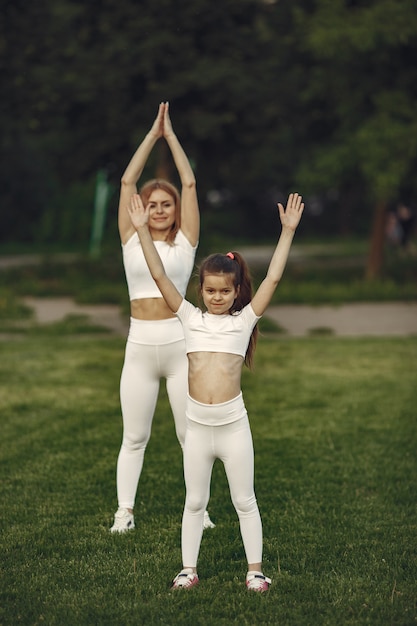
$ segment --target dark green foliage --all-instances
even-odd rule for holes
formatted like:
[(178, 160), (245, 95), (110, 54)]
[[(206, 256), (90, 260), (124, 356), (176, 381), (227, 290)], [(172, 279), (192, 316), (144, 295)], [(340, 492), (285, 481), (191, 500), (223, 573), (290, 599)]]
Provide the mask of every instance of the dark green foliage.
[[(416, 133), (414, 107), (416, 96), (416, 7), (414, 1), (376, 0), (365, 3), (320, 0), (316, 2), (229, 0), (220, 3), (198, 0), (192, 2), (109, 0), (85, 3), (80, 0), (42, 0), (29, 4), (20, 1), (6, 2), (0, 27), (0, 68), (4, 96), (0, 106), (2, 124), (0, 190), (2, 217), (1, 241), (88, 242), (96, 171), (105, 170), (115, 189), (133, 151), (153, 120), (159, 100), (169, 100), (175, 128), (195, 166), (203, 214), (207, 213), (216, 228), (230, 228), (258, 239), (270, 231), (269, 210), (295, 185), (308, 199), (308, 230), (323, 232), (369, 232), (371, 207), (376, 197), (394, 201), (404, 191), (415, 200)], [(117, 201), (113, 196), (106, 228), (112, 232)], [(160, 152), (156, 149), (144, 174), (153, 175)], [(213, 203), (212, 191), (221, 192)]]

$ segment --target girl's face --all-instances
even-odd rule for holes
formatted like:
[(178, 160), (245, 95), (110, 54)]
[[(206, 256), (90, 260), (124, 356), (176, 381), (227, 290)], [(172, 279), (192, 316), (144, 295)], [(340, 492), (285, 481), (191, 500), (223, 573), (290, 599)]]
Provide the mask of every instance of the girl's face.
[(233, 281), (233, 274), (211, 274), (205, 273), (204, 280), (201, 289), (202, 297), (207, 310), (210, 314), (219, 315), (228, 313), (234, 302), (239, 292), (239, 288), (235, 288)]
[(149, 197), (147, 205), (150, 211), (149, 223), (149, 227), (152, 232), (154, 238), (163, 238), (171, 229), (175, 221), (175, 202), (173, 197), (165, 191), (161, 189), (155, 189)]

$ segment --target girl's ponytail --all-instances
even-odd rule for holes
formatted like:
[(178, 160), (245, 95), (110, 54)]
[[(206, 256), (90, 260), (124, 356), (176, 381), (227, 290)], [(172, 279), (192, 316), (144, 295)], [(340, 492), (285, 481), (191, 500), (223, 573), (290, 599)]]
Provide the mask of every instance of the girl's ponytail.
[[(234, 259), (240, 268), (240, 288), (239, 293), (233, 306), (234, 311), (238, 311), (242, 309), (251, 302), (253, 294), (253, 286), (249, 268), (243, 257), (237, 252), (232, 252)], [(256, 324), (252, 332), (245, 357), (245, 365), (250, 369), (252, 369), (254, 356), (258, 335), (258, 326)]]

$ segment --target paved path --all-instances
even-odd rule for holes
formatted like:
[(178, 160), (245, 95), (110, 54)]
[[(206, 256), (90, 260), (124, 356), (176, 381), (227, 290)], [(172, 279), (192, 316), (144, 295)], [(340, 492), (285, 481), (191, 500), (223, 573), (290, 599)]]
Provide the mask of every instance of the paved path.
[[(417, 302), (410, 303), (362, 303), (337, 306), (319, 306), (291, 305), (269, 306), (266, 315), (278, 324), (288, 336), (307, 336), (316, 332), (324, 332), (340, 336), (404, 336), (417, 335)], [(38, 323), (50, 323), (64, 319), (69, 314), (87, 315), (93, 324), (104, 326), (120, 336), (127, 336), (129, 318), (122, 315), (119, 307), (115, 305), (79, 305), (69, 298), (40, 298), (26, 297), (24, 302), (33, 309)], [(42, 255), (17, 256), (0, 257), (0, 270), (27, 264), (36, 264), (42, 261)], [(240, 250), (251, 264), (268, 261), (274, 249), (262, 246)], [(295, 245), (291, 249), (290, 262), (296, 262), (306, 253), (306, 247), (299, 248)], [(65, 263), (73, 261), (76, 255), (72, 254), (57, 255), (58, 260)], [(318, 252), (311, 246), (307, 251), (311, 256)]]
[[(404, 336), (417, 335), (417, 303), (361, 303), (338, 306), (322, 306), (290, 305), (270, 306), (266, 315), (278, 324), (290, 336), (307, 336), (315, 332), (325, 332), (340, 336)], [(26, 297), (23, 302), (34, 310), (36, 320), (40, 323), (50, 323), (64, 319), (67, 314), (87, 315), (93, 324), (104, 326), (118, 335), (127, 336), (129, 317), (122, 315), (119, 307), (115, 305), (79, 305), (69, 298), (40, 298)]]
[(304, 336), (320, 331), (325, 331), (340, 336), (402, 336), (417, 335), (417, 303), (353, 303), (340, 306), (320, 306), (314, 307), (303, 305), (292, 305), (270, 306), (267, 311), (267, 316), (274, 320), (292, 336)]
[(47, 324), (63, 320), (68, 315), (84, 315), (88, 317), (93, 325), (98, 325), (107, 328), (113, 332), (120, 335), (127, 336), (128, 327), (129, 321), (127, 317), (123, 316), (119, 306), (115, 305), (80, 305), (70, 298), (41, 298), (27, 297), (23, 299), (24, 304), (33, 309), (36, 321), (41, 324)]

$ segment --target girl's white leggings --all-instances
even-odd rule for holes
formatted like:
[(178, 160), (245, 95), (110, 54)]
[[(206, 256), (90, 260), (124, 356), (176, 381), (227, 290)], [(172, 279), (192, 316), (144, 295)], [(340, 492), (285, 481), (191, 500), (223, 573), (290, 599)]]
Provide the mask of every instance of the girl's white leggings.
[(123, 437), (117, 464), (117, 490), (119, 507), (133, 509), (140, 475), (142, 470), (145, 450), (150, 437), (152, 422), (158, 396), (161, 377), (165, 378), (167, 391), (174, 418), (177, 437), (182, 448), (185, 440), (185, 412), (188, 382), (188, 363), (185, 350), (184, 336), (181, 324), (177, 318), (154, 321), (144, 321), (131, 318), (131, 324), (125, 352), (125, 358), (120, 380), (120, 396), (123, 421)]
[[(254, 490), (254, 455), (252, 438), (246, 409), (244, 416), (233, 422), (218, 426), (211, 426), (188, 419), (184, 451), (184, 469), (186, 488), (186, 497), (182, 525), (182, 558), (184, 567), (196, 567), (203, 530), (203, 517), (209, 499), (212, 468), (216, 457), (223, 462), (230, 489), (231, 498), (239, 518), (241, 534), (248, 563), (258, 563), (262, 561), (262, 524)], [(210, 413), (217, 409), (216, 405), (206, 405)]]

